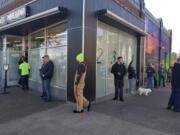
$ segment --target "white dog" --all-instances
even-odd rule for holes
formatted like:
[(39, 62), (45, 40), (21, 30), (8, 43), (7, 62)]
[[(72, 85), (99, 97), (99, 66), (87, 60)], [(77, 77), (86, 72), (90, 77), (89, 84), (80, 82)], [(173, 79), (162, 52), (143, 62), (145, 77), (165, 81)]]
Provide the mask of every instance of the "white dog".
[(147, 89), (145, 88), (139, 87), (138, 91), (140, 96), (142, 95), (149, 96), (147, 95), (153, 91), (151, 89)]

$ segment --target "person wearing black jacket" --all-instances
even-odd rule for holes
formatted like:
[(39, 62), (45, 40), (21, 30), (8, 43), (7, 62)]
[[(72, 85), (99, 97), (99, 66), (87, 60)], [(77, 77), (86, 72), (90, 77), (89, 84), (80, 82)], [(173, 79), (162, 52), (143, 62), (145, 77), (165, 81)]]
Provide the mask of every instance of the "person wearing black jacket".
[(164, 88), (165, 86), (165, 81), (166, 71), (164, 67), (163, 68), (163, 64), (161, 64), (159, 70), (159, 85), (160, 87), (162, 82), (163, 86)]
[(129, 86), (129, 90), (131, 94), (134, 94), (136, 87), (136, 76), (135, 69), (132, 64), (134, 63), (132, 62), (131, 61), (128, 67), (128, 72)]
[(147, 68), (146, 70), (147, 76), (147, 88), (150, 88), (152, 91), (153, 87), (154, 77), (155, 71), (151, 63)]
[(172, 79), (171, 83), (172, 89), (171, 95), (169, 100), (167, 109), (172, 109), (177, 112), (180, 112), (180, 58), (178, 58), (176, 63), (175, 63), (173, 68), (172, 69)]
[(51, 95), (50, 86), (51, 80), (53, 76), (54, 66), (53, 62), (50, 60), (48, 55), (45, 55), (41, 58), (43, 58), (43, 64), (40, 70), (40, 76), (42, 80), (42, 88), (43, 92), (41, 97), (46, 101), (49, 102), (51, 101)]
[(113, 100), (117, 100), (118, 99), (118, 95), (119, 95), (120, 101), (124, 101), (123, 94), (123, 86), (124, 82), (123, 84), (124, 77), (127, 71), (126, 67), (125, 66), (123, 61), (123, 57), (118, 57), (118, 59), (117, 63), (114, 64), (111, 69), (111, 73), (114, 74), (114, 78), (115, 90), (115, 98), (114, 96)]

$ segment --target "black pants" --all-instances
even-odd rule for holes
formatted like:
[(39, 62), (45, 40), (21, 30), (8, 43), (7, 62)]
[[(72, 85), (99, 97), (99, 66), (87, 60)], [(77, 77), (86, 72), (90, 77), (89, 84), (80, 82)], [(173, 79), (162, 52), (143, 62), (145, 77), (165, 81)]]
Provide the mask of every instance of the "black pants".
[(158, 87), (158, 83), (155, 75), (154, 78), (154, 87), (157, 88)]
[(28, 90), (29, 88), (28, 82), (29, 78), (29, 75), (23, 75), (25, 76), (21, 76), (21, 81), (22, 89), (25, 90), (25, 89)]
[(160, 87), (163, 82), (163, 87), (165, 87), (165, 76), (161, 76), (160, 74), (159, 81), (159, 85)]
[(120, 100), (123, 100), (123, 80), (116, 80), (115, 78), (114, 82), (115, 86), (115, 97), (113, 98), (118, 99), (119, 96)]
[(173, 89), (172, 91), (169, 99), (168, 106), (170, 107), (174, 106), (175, 93)]

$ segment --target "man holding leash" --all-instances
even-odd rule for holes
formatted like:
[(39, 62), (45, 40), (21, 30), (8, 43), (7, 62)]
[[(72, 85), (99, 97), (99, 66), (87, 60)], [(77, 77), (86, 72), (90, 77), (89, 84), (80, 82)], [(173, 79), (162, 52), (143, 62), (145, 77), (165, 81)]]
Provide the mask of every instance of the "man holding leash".
[(114, 78), (115, 90), (115, 98), (114, 96), (113, 100), (117, 100), (118, 99), (118, 95), (120, 99), (119, 100), (123, 102), (124, 101), (123, 94), (123, 86), (124, 82), (122, 81), (124, 81), (124, 77), (127, 71), (127, 70), (124, 64), (123, 57), (118, 57), (118, 61), (113, 65), (111, 69), (111, 73), (114, 74)]

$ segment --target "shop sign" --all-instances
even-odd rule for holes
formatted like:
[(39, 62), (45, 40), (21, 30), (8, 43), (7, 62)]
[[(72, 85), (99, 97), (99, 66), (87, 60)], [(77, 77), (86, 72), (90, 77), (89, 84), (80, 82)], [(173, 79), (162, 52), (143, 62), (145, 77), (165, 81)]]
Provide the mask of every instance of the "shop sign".
[(27, 14), (26, 9), (26, 7), (22, 7), (22, 8), (17, 9), (7, 14), (7, 18), (5, 19), (7, 19), (7, 23), (11, 23), (15, 21), (19, 20), (26, 17), (26, 12)]
[(3, 25), (11, 23), (24, 18), (27, 17), (28, 13), (27, 11), (27, 7), (25, 6), (26, 7), (22, 7), (9, 12), (6, 14), (2, 16), (0, 16), (0, 26), (4, 26)]

